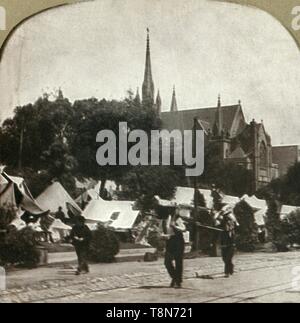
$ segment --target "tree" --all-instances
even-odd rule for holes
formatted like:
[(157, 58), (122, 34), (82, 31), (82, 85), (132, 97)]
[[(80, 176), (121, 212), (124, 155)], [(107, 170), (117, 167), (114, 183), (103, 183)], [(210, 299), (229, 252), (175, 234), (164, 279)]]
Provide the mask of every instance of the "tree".
[(263, 197), (268, 198), (271, 196), (275, 196), (282, 204), (293, 205), (300, 205), (300, 183), (299, 185), (300, 177), (300, 163), (298, 162), (291, 166), (288, 170), (286, 175), (280, 178), (273, 180), (270, 184), (259, 191), (259, 195)]
[(122, 198), (132, 200), (137, 200), (139, 206), (142, 211), (148, 211), (154, 207), (153, 198), (156, 194), (157, 195), (164, 199), (172, 199), (174, 195), (177, 186), (180, 179), (177, 172), (172, 167), (164, 166), (141, 166), (133, 168), (118, 179), (117, 183), (122, 185), (124, 192)]
[(280, 252), (288, 251), (287, 244), (288, 246), (288, 238), (283, 229), (282, 222), (280, 216), (280, 204), (273, 196), (268, 202), (268, 208), (266, 222), (266, 226), (268, 233), (268, 237), (269, 241), (271, 241), (276, 249)]
[(220, 154), (218, 145), (210, 142), (210, 143), (206, 145), (205, 152), (205, 169), (203, 175), (199, 178), (199, 182), (202, 186), (206, 186), (210, 187), (214, 184), (225, 193), (231, 195), (237, 196), (241, 196), (245, 194), (249, 194), (251, 190), (252, 178), (252, 172), (244, 167), (231, 162), (223, 161), (219, 158)]
[(251, 252), (255, 251), (256, 245), (258, 242), (258, 227), (255, 222), (255, 219), (253, 209), (245, 201), (241, 201), (236, 205), (234, 209), (234, 213), (240, 226), (237, 229), (237, 239), (236, 237), (237, 248), (242, 251)]

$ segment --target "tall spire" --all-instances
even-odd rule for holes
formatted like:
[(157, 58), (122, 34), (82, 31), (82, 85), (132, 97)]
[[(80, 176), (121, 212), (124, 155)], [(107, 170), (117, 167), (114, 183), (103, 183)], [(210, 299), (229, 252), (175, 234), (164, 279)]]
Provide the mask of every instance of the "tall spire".
[(162, 106), (162, 103), (160, 95), (160, 93), (159, 89), (157, 94), (156, 101), (156, 105), (157, 113), (160, 114), (162, 109), (161, 110)]
[(223, 111), (221, 103), (221, 96), (219, 93), (218, 98), (217, 115), (217, 121), (216, 119), (218, 131), (219, 136), (220, 135), (222, 135), (224, 129), (223, 128)]
[(142, 98), (143, 102), (150, 102), (152, 105), (154, 102), (154, 83), (152, 77), (151, 59), (150, 48), (150, 32), (148, 28), (147, 29), (147, 39), (146, 58), (145, 67), (144, 80), (142, 90)]
[(176, 97), (176, 92), (175, 87), (174, 85), (173, 92), (171, 106), (171, 112), (177, 112), (178, 110), (177, 102)]

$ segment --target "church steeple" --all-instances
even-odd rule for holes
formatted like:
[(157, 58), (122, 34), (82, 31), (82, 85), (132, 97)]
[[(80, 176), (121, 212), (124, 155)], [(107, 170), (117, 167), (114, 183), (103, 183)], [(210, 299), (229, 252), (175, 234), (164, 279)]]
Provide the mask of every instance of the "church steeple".
[(150, 33), (149, 29), (147, 27), (147, 39), (146, 58), (145, 67), (144, 80), (142, 90), (142, 99), (145, 104), (145, 102), (149, 103), (154, 104), (154, 84), (152, 76), (151, 60), (150, 47), (150, 37), (149, 33)]
[(223, 127), (223, 111), (221, 103), (221, 96), (219, 93), (218, 100), (217, 113), (216, 124), (217, 122), (218, 135), (220, 136), (222, 135), (224, 130)]
[(176, 92), (175, 87), (174, 85), (173, 92), (171, 106), (171, 112), (177, 112), (178, 110), (177, 102), (176, 97)]
[(160, 114), (162, 109), (161, 110), (162, 106), (162, 103), (160, 95), (160, 93), (159, 89), (157, 94), (156, 101), (156, 105), (157, 113)]

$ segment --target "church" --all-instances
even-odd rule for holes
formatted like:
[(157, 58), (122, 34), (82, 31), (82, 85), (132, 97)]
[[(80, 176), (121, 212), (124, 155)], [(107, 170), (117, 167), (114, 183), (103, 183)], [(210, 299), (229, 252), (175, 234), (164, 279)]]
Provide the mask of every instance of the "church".
[(253, 175), (252, 188), (253, 192), (266, 185), (274, 179), (278, 177), (278, 165), (273, 163), (272, 158), (272, 147), (271, 138), (266, 131), (263, 122), (257, 122), (253, 119), (249, 124), (245, 119), (241, 101), (237, 100), (235, 105), (223, 106), (219, 95), (216, 106), (208, 107), (202, 107), (180, 110), (177, 104), (175, 87), (174, 87), (169, 111), (162, 113), (162, 101), (158, 90), (155, 98), (155, 88), (152, 74), (150, 44), (149, 30), (148, 29), (146, 52), (146, 58), (144, 78), (142, 89), (142, 98), (143, 102), (151, 102), (156, 110), (160, 114), (163, 124), (163, 128), (169, 131), (176, 130), (192, 130), (196, 121), (197, 123), (197, 128), (203, 130), (208, 144), (213, 143), (217, 145), (219, 157), (222, 161), (234, 163), (242, 166), (251, 171)]

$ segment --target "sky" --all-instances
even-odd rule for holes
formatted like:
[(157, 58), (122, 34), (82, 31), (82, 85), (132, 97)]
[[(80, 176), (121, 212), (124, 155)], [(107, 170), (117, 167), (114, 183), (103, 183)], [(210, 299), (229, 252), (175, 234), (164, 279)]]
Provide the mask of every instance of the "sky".
[(298, 48), (293, 39), (280, 23), (268, 14), (257, 9), (233, 4), (203, 0), (96, 0), (50, 10), (31, 19), (17, 29), (6, 48), (0, 66), (0, 120), (11, 116), (15, 106), (34, 102), (43, 92), (52, 92), (61, 87), (66, 97), (72, 100), (93, 97), (111, 99), (121, 99), (125, 97), (128, 89), (134, 90), (142, 85), (144, 72), (146, 41), (146, 28), (150, 28), (152, 68), (155, 88), (160, 90), (164, 112), (170, 109), (172, 89), (175, 84), (179, 109), (216, 106), (218, 94), (221, 94), (222, 104), (227, 105), (236, 104), (240, 99), (248, 123), (254, 118), (259, 122), (263, 120), (267, 132), (271, 135), (273, 145), (282, 144), (300, 144), (300, 90), (300, 57)]

